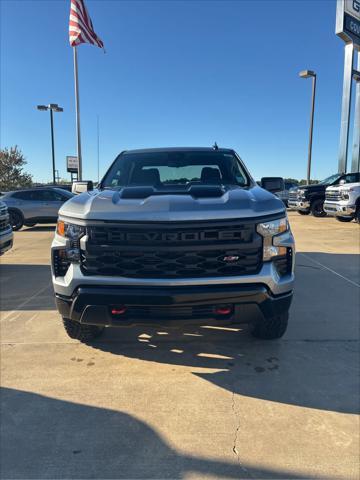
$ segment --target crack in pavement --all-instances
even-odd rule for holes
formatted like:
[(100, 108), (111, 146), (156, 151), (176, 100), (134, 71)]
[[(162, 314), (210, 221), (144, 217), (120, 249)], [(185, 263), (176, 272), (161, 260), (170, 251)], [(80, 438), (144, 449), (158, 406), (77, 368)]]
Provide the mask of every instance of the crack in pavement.
[(236, 408), (235, 403), (235, 395), (236, 395), (234, 391), (232, 391), (232, 410), (235, 417), (237, 421), (237, 424), (234, 436), (232, 451), (236, 455), (238, 463), (241, 469), (246, 473), (248, 479), (249, 478), (254, 478), (247, 468), (243, 466), (241, 461), (239, 452), (237, 448), (238, 435), (240, 428), (240, 422), (239, 413)]

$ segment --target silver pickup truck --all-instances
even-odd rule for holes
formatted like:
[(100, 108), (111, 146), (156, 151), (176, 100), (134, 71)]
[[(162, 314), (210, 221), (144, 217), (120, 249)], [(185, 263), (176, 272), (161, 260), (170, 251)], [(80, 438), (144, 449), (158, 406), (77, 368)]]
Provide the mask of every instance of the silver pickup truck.
[(168, 148), (125, 151), (116, 158), (97, 188), (73, 197), (61, 207), (55, 237), (52, 244), (52, 277), (57, 307), (69, 336), (87, 342), (100, 335), (105, 327), (141, 324), (183, 325), (189, 323), (225, 325), (231, 323), (250, 323), (253, 335), (259, 338), (270, 339), (281, 337), (286, 330), (293, 289), (295, 246), (283, 202), (270, 193), (283, 190), (283, 179), (262, 178), (262, 188), (253, 180), (239, 156), (231, 149), (209, 148)]

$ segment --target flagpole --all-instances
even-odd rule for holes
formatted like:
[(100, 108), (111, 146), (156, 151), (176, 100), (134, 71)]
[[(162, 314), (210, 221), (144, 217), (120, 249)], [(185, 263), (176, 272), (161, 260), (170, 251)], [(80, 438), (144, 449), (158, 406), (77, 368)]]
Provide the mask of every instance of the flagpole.
[(100, 160), (100, 141), (99, 124), (99, 116), (97, 113), (97, 178), (99, 184), (99, 178)]
[(74, 74), (75, 92), (76, 114), (76, 123), (77, 145), (78, 169), (78, 180), (82, 181), (82, 163), (81, 144), (80, 121), (79, 93), (78, 76), (77, 49), (75, 45), (73, 48), (74, 68)]

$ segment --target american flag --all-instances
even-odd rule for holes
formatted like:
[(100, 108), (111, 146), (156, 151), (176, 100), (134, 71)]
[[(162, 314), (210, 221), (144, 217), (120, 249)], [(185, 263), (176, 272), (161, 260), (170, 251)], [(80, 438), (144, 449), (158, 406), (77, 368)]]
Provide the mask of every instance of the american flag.
[(102, 41), (96, 34), (94, 30), (92, 22), (85, 5), (83, 0), (71, 0), (70, 12), (69, 27), (69, 38), (71, 46), (76, 46), (82, 43), (89, 43), (97, 46), (104, 49), (104, 45)]

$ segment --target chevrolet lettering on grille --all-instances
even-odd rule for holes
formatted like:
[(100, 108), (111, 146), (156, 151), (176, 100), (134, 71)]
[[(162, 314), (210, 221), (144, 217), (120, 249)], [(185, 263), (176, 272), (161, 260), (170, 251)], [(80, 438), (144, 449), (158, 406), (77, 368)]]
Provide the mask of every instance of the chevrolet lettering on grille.
[(196, 232), (116, 232), (114, 236), (112, 232), (108, 232), (108, 239), (110, 242), (115, 239), (118, 241), (131, 242), (154, 242), (158, 241), (165, 242), (186, 242), (220, 240), (228, 241), (235, 240), (242, 240), (242, 231), (198, 231)]

